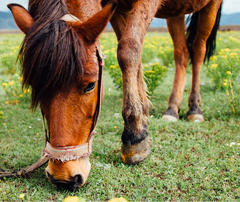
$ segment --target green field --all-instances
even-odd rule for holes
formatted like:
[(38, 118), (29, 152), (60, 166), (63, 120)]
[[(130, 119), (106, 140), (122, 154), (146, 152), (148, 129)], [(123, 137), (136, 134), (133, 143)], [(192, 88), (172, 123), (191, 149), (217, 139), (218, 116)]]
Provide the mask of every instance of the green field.
[[(172, 43), (168, 33), (148, 33), (144, 44), (143, 59), (143, 64), (159, 63), (168, 67), (168, 71), (162, 82), (154, 91), (150, 98), (152, 103), (149, 113), (149, 133), (151, 141), (151, 155), (139, 165), (131, 166), (123, 164), (120, 159), (121, 135), (123, 128), (123, 120), (121, 116), (122, 96), (121, 91), (117, 90), (109, 73), (109, 65), (116, 64), (116, 39), (113, 33), (104, 33), (101, 38), (103, 50), (108, 57), (106, 61), (103, 78), (105, 86), (104, 98), (100, 118), (96, 129), (97, 133), (93, 145), (93, 152), (90, 158), (92, 168), (86, 184), (76, 192), (57, 190), (46, 177), (43, 168), (34, 171), (31, 176), (24, 178), (9, 178), (0, 180), (0, 201), (21, 201), (19, 195), (25, 193), (25, 201), (60, 201), (69, 196), (77, 196), (82, 197), (89, 201), (104, 201), (117, 197), (123, 197), (130, 201), (210, 201), (214, 200), (221, 201), (240, 201), (240, 121), (237, 104), (233, 106), (236, 110), (234, 114), (226, 92), (232, 92), (227, 90), (221, 85), (217, 88), (207, 69), (212, 64), (203, 66), (201, 74), (201, 87), (202, 103), (201, 108), (204, 113), (205, 123), (186, 122), (186, 115), (188, 108), (187, 102), (191, 86), (191, 66), (187, 70), (187, 76), (179, 122), (173, 123), (160, 119), (166, 109), (171, 90), (174, 73), (174, 66), (170, 52), (172, 48)], [(33, 114), (29, 109), (30, 105), (29, 94), (16, 91), (16, 82), (20, 79), (18, 66), (16, 70), (14, 63), (23, 35), (0, 35), (0, 83), (11, 87), (9, 93), (0, 84), (0, 168), (9, 171), (18, 170), (35, 162), (41, 157), (41, 151), (44, 146), (44, 134), (42, 128), (41, 114), (39, 109)], [(222, 53), (222, 49), (236, 52), (239, 58), (240, 40), (240, 32), (225, 32), (218, 34), (216, 54)], [(237, 87), (239, 77), (238, 72), (239, 64), (235, 63), (236, 70), (231, 69), (232, 74), (236, 76), (232, 82)], [(240, 92), (234, 89), (234, 94), (237, 99)], [(229, 77), (220, 77), (229, 81)], [(164, 60), (169, 60), (168, 64)]]

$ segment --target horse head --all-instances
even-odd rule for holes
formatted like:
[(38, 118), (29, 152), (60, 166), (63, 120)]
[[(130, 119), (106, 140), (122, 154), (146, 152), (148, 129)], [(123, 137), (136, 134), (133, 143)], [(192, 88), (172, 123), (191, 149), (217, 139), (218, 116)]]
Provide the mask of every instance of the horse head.
[[(43, 152), (48, 155), (50, 159), (46, 170), (46, 174), (50, 181), (60, 188), (65, 188), (73, 190), (82, 186), (87, 180), (90, 170), (91, 165), (89, 161), (89, 156), (91, 152), (91, 144), (103, 94), (103, 85), (101, 81), (102, 58), (100, 53), (98, 37), (106, 26), (116, 6), (115, 3), (108, 5), (84, 22), (73, 16), (67, 11), (67, 7), (62, 0), (59, 0), (49, 5), (47, 0), (43, 8), (38, 8), (39, 13), (34, 16), (21, 6), (16, 4), (12, 4), (8, 5), (12, 13), (17, 26), (26, 34), (19, 56), (22, 65), (23, 85), (32, 87), (32, 93), (31, 108), (35, 109), (39, 103), (43, 114), (47, 122), (49, 137), (46, 142), (46, 146)], [(50, 6), (58, 11), (46, 11), (43, 9), (51, 9)]]

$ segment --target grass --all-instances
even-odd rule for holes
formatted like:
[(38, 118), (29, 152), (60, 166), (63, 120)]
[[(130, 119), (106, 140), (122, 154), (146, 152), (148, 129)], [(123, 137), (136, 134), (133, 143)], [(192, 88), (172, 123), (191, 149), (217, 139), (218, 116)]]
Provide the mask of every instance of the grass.
[[(167, 107), (167, 103), (173, 79), (174, 71), (168, 71), (167, 76), (161, 85), (155, 91), (149, 113), (149, 133), (151, 141), (151, 154), (147, 159), (138, 165), (132, 166), (124, 165), (120, 159), (121, 135), (123, 128), (123, 120), (121, 116), (122, 96), (121, 92), (116, 90), (107, 71), (104, 71), (105, 94), (99, 121), (96, 129), (97, 133), (93, 145), (93, 152), (91, 158), (92, 168), (86, 184), (76, 192), (60, 191), (56, 189), (54, 185), (49, 182), (45, 176), (43, 167), (37, 170), (30, 176), (25, 178), (13, 178), (3, 179), (0, 183), (0, 201), (20, 201), (19, 195), (25, 193), (25, 201), (60, 201), (69, 196), (76, 195), (84, 198), (88, 201), (104, 201), (116, 197), (123, 197), (130, 201), (208, 201), (212, 200), (225, 201), (240, 201), (240, 145), (239, 130), (240, 132), (239, 117), (232, 114), (223, 91), (214, 91), (209, 80), (205, 75), (204, 68), (202, 68), (201, 86), (202, 108), (206, 121), (202, 123), (186, 122), (187, 102), (190, 90), (191, 70), (187, 70), (186, 86), (183, 95), (183, 101), (179, 121), (175, 123), (170, 123), (160, 119)], [(21, 102), (17, 105), (4, 104), (7, 99), (0, 86), (0, 105), (3, 110), (5, 118), (0, 122), (0, 168), (7, 170), (18, 170), (35, 162), (40, 158), (44, 143), (44, 136), (42, 128), (41, 114), (39, 109), (33, 114), (29, 109), (29, 103)], [(5, 79), (9, 76), (1, 73), (0, 77)]]

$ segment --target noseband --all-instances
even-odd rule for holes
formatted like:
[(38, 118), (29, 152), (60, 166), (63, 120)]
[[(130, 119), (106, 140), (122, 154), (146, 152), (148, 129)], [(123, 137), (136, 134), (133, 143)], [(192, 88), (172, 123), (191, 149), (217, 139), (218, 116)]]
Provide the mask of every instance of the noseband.
[(99, 65), (99, 70), (98, 91), (98, 97), (96, 109), (93, 120), (93, 124), (91, 132), (88, 138), (87, 143), (75, 146), (59, 147), (55, 147), (51, 145), (48, 137), (46, 128), (45, 123), (43, 110), (42, 113), (43, 123), (43, 127), (45, 134), (45, 147), (43, 151), (43, 156), (45, 156), (49, 158), (50, 159), (59, 160), (64, 163), (64, 162), (90, 156), (92, 152), (92, 145), (93, 139), (96, 133), (95, 130), (96, 125), (99, 117), (101, 102), (101, 95), (102, 75), (102, 70), (104, 65), (104, 61), (105, 57), (101, 50), (97, 46), (95, 51), (98, 59)]

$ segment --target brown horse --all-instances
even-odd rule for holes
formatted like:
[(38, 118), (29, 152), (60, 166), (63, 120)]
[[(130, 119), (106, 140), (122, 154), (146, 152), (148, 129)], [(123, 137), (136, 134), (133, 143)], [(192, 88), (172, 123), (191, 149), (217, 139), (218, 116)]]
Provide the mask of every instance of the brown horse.
[(102, 98), (101, 94), (103, 93), (101, 80), (102, 62), (99, 46), (99, 36), (107, 24), (114, 9), (117, 4), (110, 4), (100, 11), (101, 7), (99, 3), (89, 1), (83, 4), (77, 1), (51, 0), (29, 0), (29, 11), (16, 4), (12, 4), (8, 5), (19, 28), (26, 34), (19, 56), (22, 65), (23, 85), (32, 87), (32, 97), (31, 106), (34, 110), (39, 103), (43, 114), (46, 119), (50, 137), (47, 141), (44, 153), (48, 155), (50, 159), (46, 171), (48, 178), (59, 187), (67, 188), (73, 190), (83, 185), (89, 175), (90, 167), (89, 156), (91, 152), (91, 144)]
[[(29, 0), (29, 13), (19, 5), (10, 5), (16, 23), (26, 36), (19, 56), (22, 62), (23, 68), (24, 85), (29, 85), (33, 88), (32, 99), (32, 108), (36, 107), (39, 102), (44, 115), (46, 116), (50, 137), (47, 151), (52, 157), (46, 169), (48, 178), (59, 187), (74, 189), (83, 185), (87, 178), (90, 168), (88, 155), (74, 158), (67, 156), (62, 157), (51, 151), (75, 150), (74, 146), (88, 143), (95, 125), (95, 116), (99, 103), (98, 94), (102, 92), (99, 85), (100, 77), (99, 65), (101, 60), (97, 55), (98, 37), (106, 25), (115, 6), (110, 5), (106, 6), (111, 0), (105, 0), (101, 2), (97, 0), (38, 0)], [(110, 21), (118, 38), (118, 60), (123, 74), (123, 108), (122, 113), (124, 121), (124, 130), (122, 136), (122, 145), (121, 158), (125, 164), (135, 164), (145, 159), (150, 154), (150, 144), (148, 136), (147, 120), (149, 103), (146, 93), (146, 86), (142, 77), (141, 62), (142, 45), (149, 25), (153, 17), (166, 18), (169, 31), (174, 43), (174, 56), (176, 68), (172, 91), (169, 101), (169, 106), (162, 118), (169, 120), (177, 120), (181, 102), (185, 79), (185, 73), (188, 61), (188, 46), (190, 51), (193, 72), (192, 85), (189, 101), (188, 119), (204, 120), (200, 109), (201, 99), (199, 90), (200, 69), (207, 51), (207, 56), (211, 55), (212, 50), (207, 49), (207, 41), (212, 34), (214, 39), (209, 41), (213, 48), (218, 21), (216, 19), (222, 0), (149, 0), (118, 0), (118, 6)], [(185, 31), (184, 14), (194, 13), (193, 18), (198, 20), (190, 22), (188, 40), (186, 40)], [(100, 12), (101, 5), (105, 8)]]
[[(190, 55), (192, 66), (192, 86), (189, 98), (189, 110), (187, 114), (187, 119), (190, 120), (204, 121), (203, 114), (200, 108), (201, 102), (201, 98), (199, 90), (200, 73), (200, 69), (205, 57), (209, 58), (213, 52), (215, 45), (216, 32), (219, 24), (222, 0), (150, 0), (118, 0), (118, 6), (110, 21), (119, 41), (117, 53), (120, 67), (122, 71), (123, 81), (123, 106), (122, 113), (124, 121), (124, 130), (122, 136), (123, 145), (122, 146), (121, 156), (124, 163), (130, 164), (134, 164), (139, 162), (146, 158), (150, 152), (150, 147), (147, 129), (147, 120), (149, 104), (146, 93), (146, 89), (142, 74), (141, 59), (142, 48), (145, 35), (153, 17), (164, 18), (167, 20), (167, 25), (174, 44), (175, 75), (172, 90), (168, 103), (168, 107), (162, 118), (171, 121), (175, 121), (179, 118), (178, 114), (182, 100), (182, 94), (184, 87), (186, 71), (190, 51)], [(187, 32), (188, 37), (186, 40), (185, 31), (185, 14), (194, 13)], [(110, 0), (102, 0), (102, 5), (105, 6)]]

